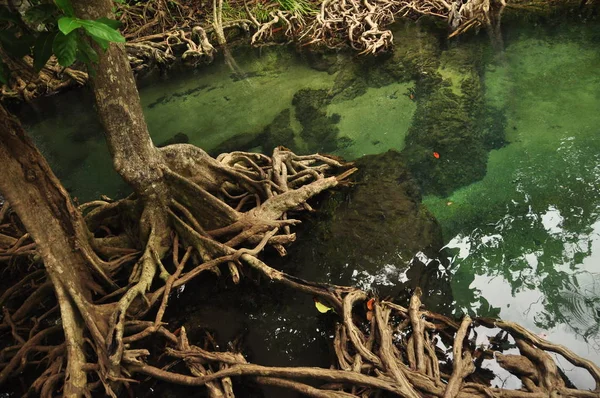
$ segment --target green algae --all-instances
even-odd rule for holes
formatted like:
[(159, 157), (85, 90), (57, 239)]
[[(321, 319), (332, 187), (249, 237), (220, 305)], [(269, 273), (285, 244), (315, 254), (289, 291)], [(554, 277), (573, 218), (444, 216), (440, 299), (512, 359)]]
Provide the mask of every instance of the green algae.
[(400, 150), (404, 147), (405, 137), (410, 125), (417, 104), (410, 99), (408, 94), (413, 86), (413, 83), (393, 83), (380, 88), (367, 88), (364, 94), (351, 100), (337, 101), (328, 106), (329, 115), (336, 114), (341, 116), (339, 123), (340, 139), (346, 138), (352, 144), (334, 151), (335, 154), (351, 160), (365, 155), (381, 153), (390, 149)]
[(308, 220), (304, 231), (300, 231), (298, 242), (290, 248), (285, 266), (297, 269), (295, 274), (306, 279), (337, 284), (356, 284), (367, 290), (375, 289), (380, 295), (392, 295), (408, 299), (409, 291), (419, 286), (432, 296), (424, 298), (431, 307), (447, 313), (451, 301), (448, 281), (437, 275), (438, 268), (425, 259), (436, 257), (443, 244), (440, 226), (432, 215), (422, 203), (420, 189), (397, 151), (389, 151), (382, 154), (364, 156), (356, 161), (357, 171), (354, 179), (355, 187), (327, 194), (320, 198), (319, 212)]
[(569, 29), (564, 36), (542, 37), (537, 33), (522, 34), (507, 46), (503, 59), (488, 66), (485, 74), (486, 102), (505, 109), (508, 145), (490, 153), (487, 172), (482, 180), (458, 190), (446, 198), (427, 197), (425, 202), (440, 221), (451, 247), (459, 248), (453, 266), (453, 292), (458, 310), (484, 315), (499, 315), (545, 333), (552, 341), (562, 340), (564, 344), (595, 361), (600, 359), (597, 351), (589, 351), (589, 344), (596, 345), (599, 337), (600, 278), (594, 265), (599, 260), (600, 168), (600, 129), (600, 82), (598, 42), (590, 42), (582, 27), (582, 35), (574, 35)]

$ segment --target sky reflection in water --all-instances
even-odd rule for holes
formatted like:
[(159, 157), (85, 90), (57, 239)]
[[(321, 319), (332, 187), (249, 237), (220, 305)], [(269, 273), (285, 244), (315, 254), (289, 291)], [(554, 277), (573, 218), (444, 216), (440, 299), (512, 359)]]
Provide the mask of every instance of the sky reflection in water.
[[(505, 106), (509, 124), (509, 145), (491, 153), (486, 178), (458, 191), (448, 198), (430, 198), (426, 200), (444, 227), (451, 262), (452, 288), (457, 313), (465, 312), (485, 316), (499, 316), (519, 323), (553, 342), (563, 344), (583, 356), (600, 364), (600, 117), (597, 111), (600, 107), (600, 73), (596, 67), (600, 62), (597, 42), (573, 40), (572, 36), (551, 38), (527, 37), (506, 46), (506, 63), (489, 67), (486, 76), (489, 100)], [(580, 375), (570, 375), (577, 384), (593, 387), (593, 379)], [(559, 362), (570, 367), (563, 358)]]

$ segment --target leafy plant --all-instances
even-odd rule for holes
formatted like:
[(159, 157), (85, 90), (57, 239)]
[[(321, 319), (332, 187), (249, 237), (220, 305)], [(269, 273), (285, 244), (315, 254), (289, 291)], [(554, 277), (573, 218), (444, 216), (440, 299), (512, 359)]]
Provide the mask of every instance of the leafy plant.
[(241, 9), (238, 7), (232, 7), (227, 0), (223, 2), (222, 13), (222, 17), (224, 21), (230, 21), (242, 19), (246, 17), (245, 12)]
[(277, 0), (277, 2), (283, 10), (289, 11), (303, 15), (307, 15), (311, 14), (316, 13), (316, 9), (310, 1), (306, 0)]
[[(54, 53), (61, 66), (68, 67), (78, 60), (89, 66), (98, 61), (98, 55), (96, 51), (89, 43), (89, 38), (97, 43), (103, 50), (107, 49), (110, 42), (125, 42), (125, 38), (117, 31), (120, 25), (118, 21), (107, 18), (100, 18), (96, 20), (88, 20), (75, 17), (74, 10), (69, 0), (54, 0), (54, 4), (41, 3), (34, 1), (32, 6), (21, 16), (18, 12), (14, 12), (6, 6), (0, 6), (0, 45), (10, 57), (20, 58), (26, 55), (32, 55), (34, 60), (33, 64), (35, 71), (40, 71)], [(8, 83), (8, 68), (5, 63), (0, 63), (0, 82), (4, 84)]]
[(257, 2), (256, 4), (251, 11), (253, 16), (260, 22), (263, 23), (268, 21), (272, 18), (270, 16), (271, 9), (267, 6), (260, 2)]

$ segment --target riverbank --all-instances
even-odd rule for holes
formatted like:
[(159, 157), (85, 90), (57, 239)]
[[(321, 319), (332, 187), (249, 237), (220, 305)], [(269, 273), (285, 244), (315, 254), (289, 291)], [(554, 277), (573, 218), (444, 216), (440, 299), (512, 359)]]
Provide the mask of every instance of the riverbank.
[[(303, 50), (318, 54), (324, 51), (349, 49), (360, 54), (380, 54), (393, 50), (394, 35), (389, 26), (398, 20), (427, 18), (448, 31), (449, 38), (484, 26), (501, 45), (501, 40), (498, 34), (502, 18), (518, 18), (531, 21), (558, 16), (565, 18), (576, 17), (596, 18), (598, 4), (567, 0), (551, 3), (544, 1), (513, 1), (506, 5), (503, 0), (470, 0), (458, 7), (444, 0), (409, 2), (405, 0), (389, 0), (375, 3), (351, 1), (341, 3), (317, 0), (278, 0), (274, 2), (243, 1), (205, 3), (190, 1), (173, 2), (164, 0), (121, 2), (116, 5), (115, 12), (127, 41), (125, 45), (132, 68), (138, 76), (165, 71), (178, 65), (185, 65), (191, 69), (213, 61), (216, 56), (224, 56), (233, 72), (241, 75), (229, 50), (237, 46), (266, 46), (294, 44)], [(11, 81), (1, 87), (0, 100), (29, 100), (44, 95), (51, 95), (71, 87), (84, 85), (88, 78), (83, 64), (61, 69), (53, 56), (38, 75), (33, 69), (33, 57), (26, 56), (21, 60), (4, 60), (8, 68), (13, 71)]]

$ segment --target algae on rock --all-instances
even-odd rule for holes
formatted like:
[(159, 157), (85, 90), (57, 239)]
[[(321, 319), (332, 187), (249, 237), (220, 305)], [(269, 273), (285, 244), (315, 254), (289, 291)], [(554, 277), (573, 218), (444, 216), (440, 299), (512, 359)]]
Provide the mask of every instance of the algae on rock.
[[(294, 270), (301, 276), (329, 282), (345, 284), (352, 283), (364, 289), (377, 289), (380, 294), (403, 294), (410, 287), (420, 286), (424, 291), (437, 290), (431, 297), (449, 293), (449, 285), (446, 280), (439, 282), (438, 267), (421, 260), (428, 258), (437, 258), (443, 243), (441, 228), (433, 216), (421, 202), (420, 188), (403, 162), (401, 154), (396, 151), (389, 151), (382, 154), (365, 156), (354, 162), (358, 168), (354, 185), (344, 191), (330, 194), (321, 200), (319, 210), (306, 225), (304, 232), (297, 244), (291, 247), (286, 266), (298, 268)], [(405, 279), (405, 275), (411, 275), (410, 282)]]
[(338, 140), (339, 129), (336, 125), (339, 121), (339, 115), (335, 115), (327, 116), (326, 107), (331, 101), (328, 91), (324, 90), (302, 89), (295, 94), (292, 103), (295, 108), (295, 116), (302, 126), (301, 136), (306, 146), (306, 151), (330, 152), (335, 151), (338, 147), (337, 138)]
[(430, 71), (417, 80), (416, 90), (417, 109), (407, 136), (403, 154), (410, 169), (420, 182), (424, 192), (445, 196), (455, 190), (481, 179), (485, 176), (489, 150), (501, 147), (504, 143), (505, 118), (502, 111), (494, 108), (485, 103), (480, 47), (477, 42), (470, 45), (445, 51), (436, 70)]

